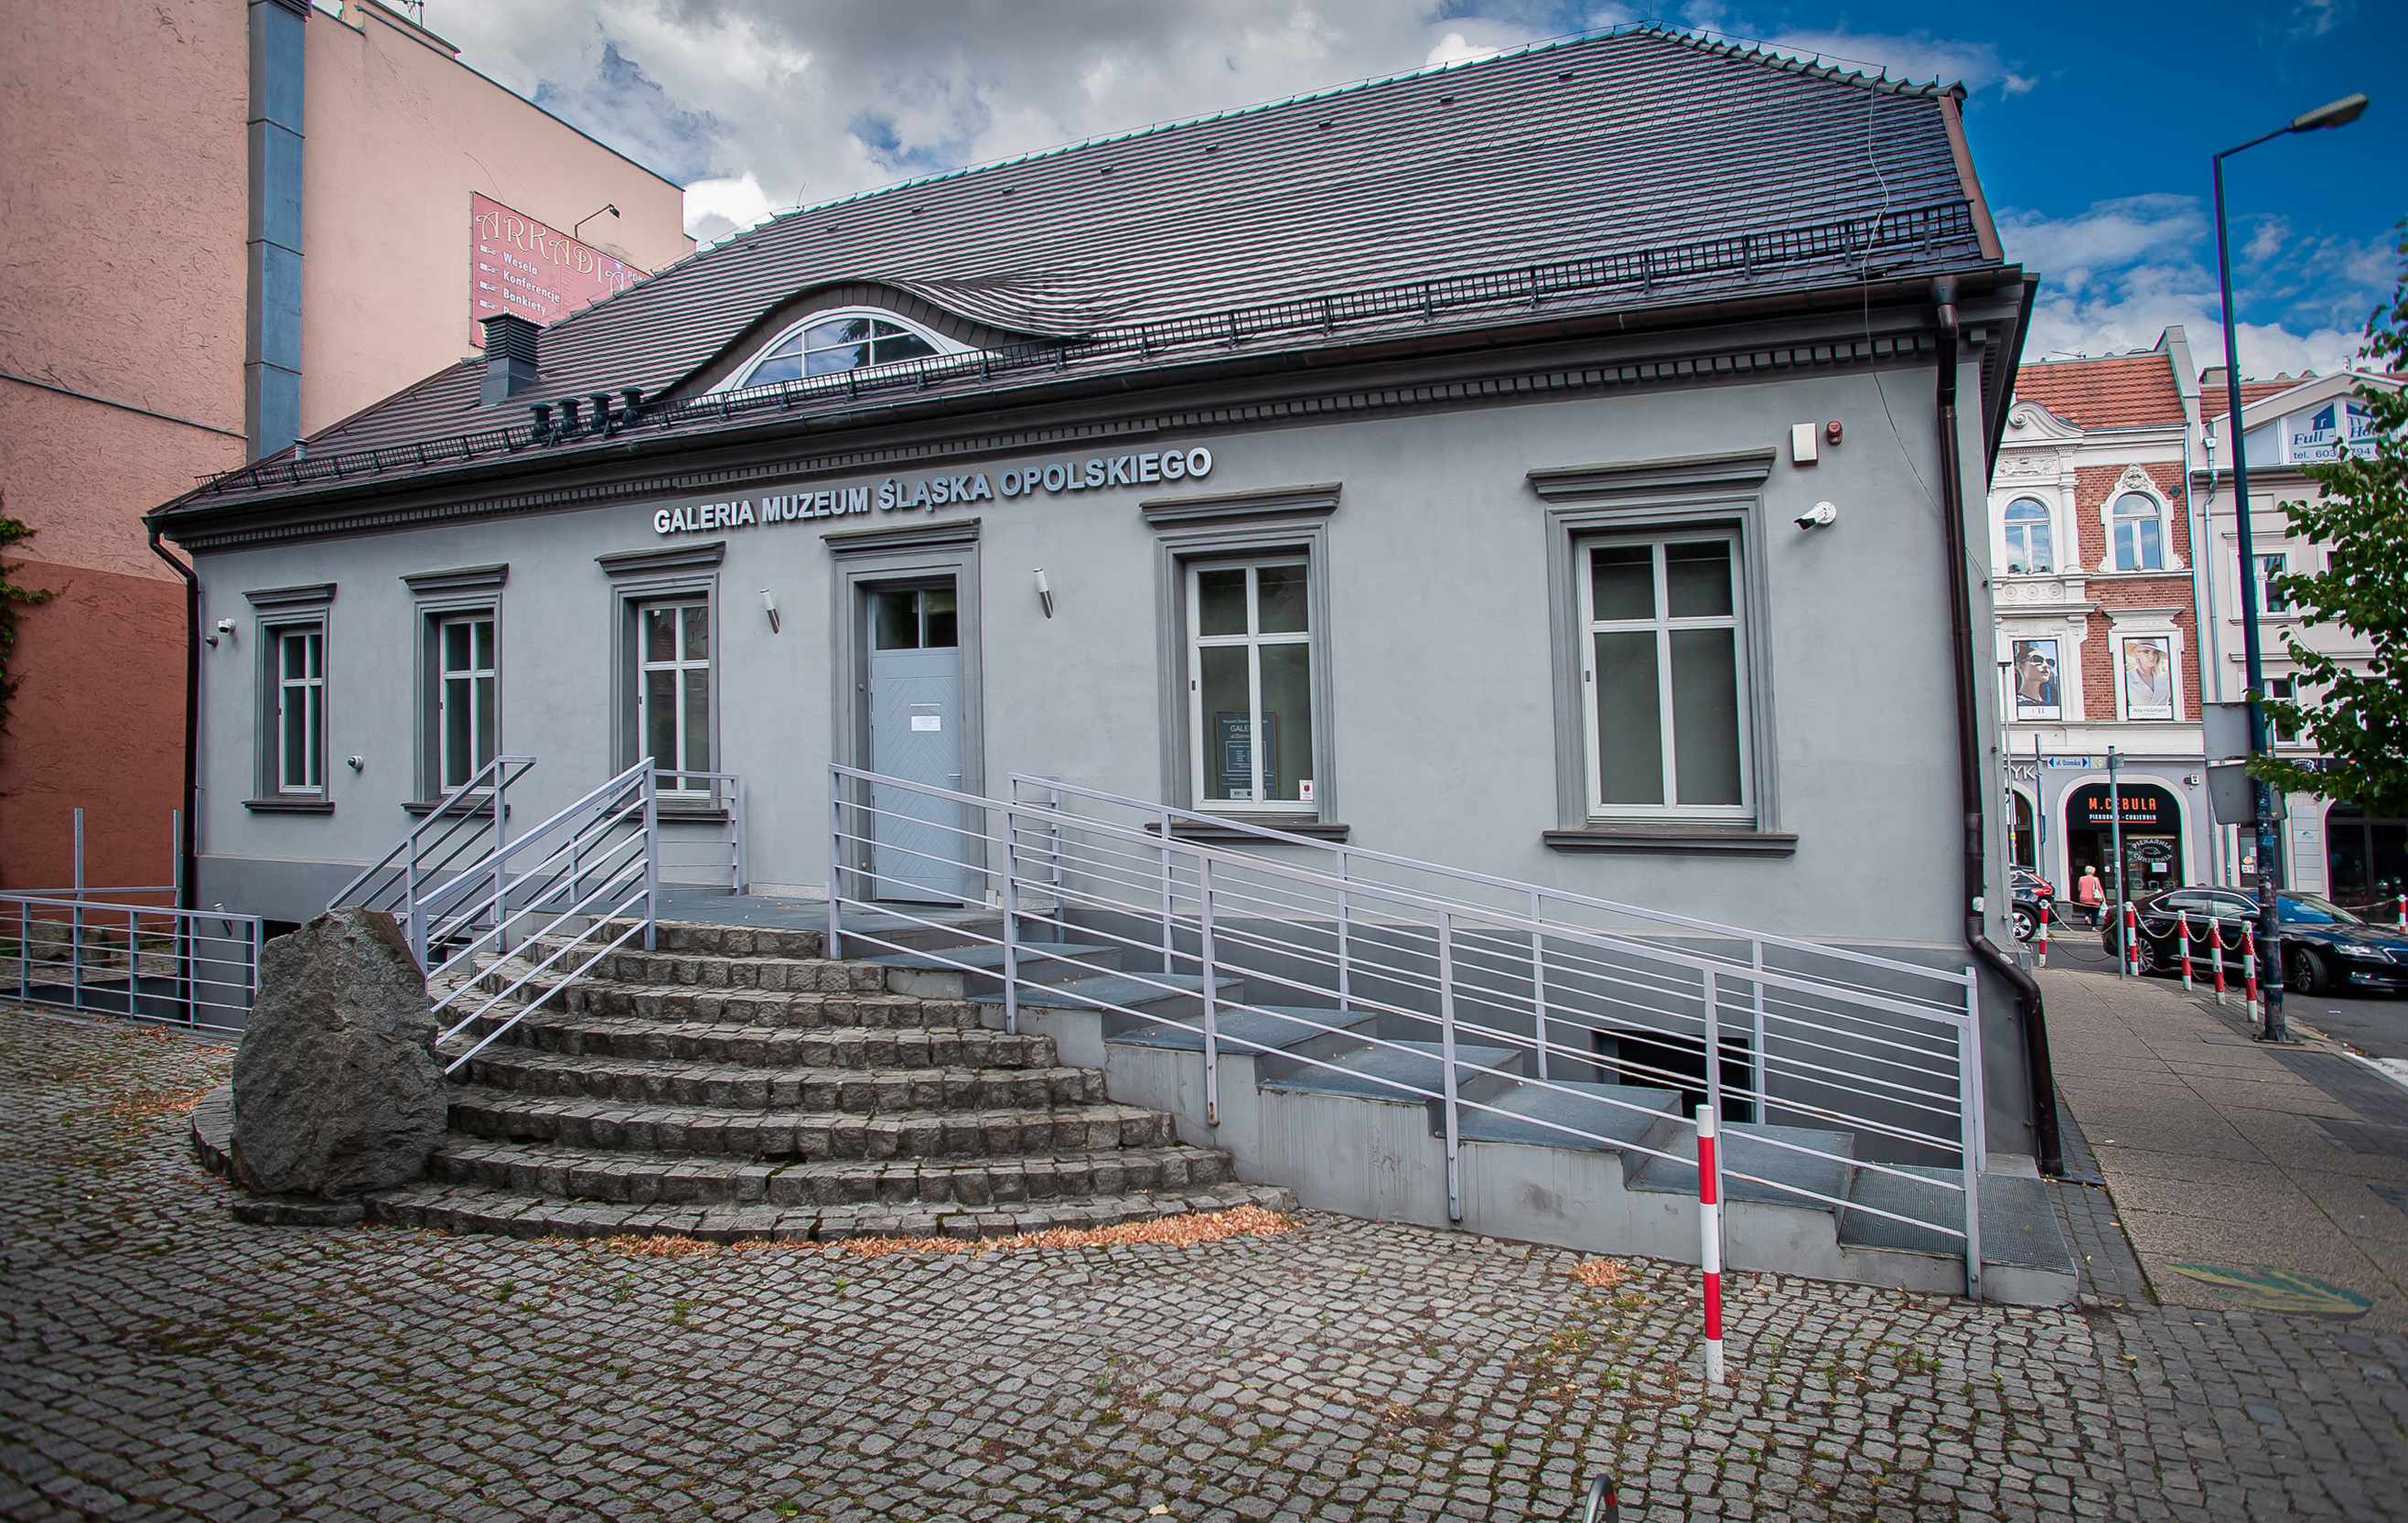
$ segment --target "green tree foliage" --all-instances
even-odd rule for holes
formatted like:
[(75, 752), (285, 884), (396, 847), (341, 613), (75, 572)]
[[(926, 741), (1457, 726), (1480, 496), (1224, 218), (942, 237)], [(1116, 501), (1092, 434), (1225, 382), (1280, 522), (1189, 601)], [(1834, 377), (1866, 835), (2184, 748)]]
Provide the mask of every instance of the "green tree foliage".
[[(20, 607), (46, 603), (55, 595), (54, 591), (22, 588), (11, 579), (11, 575), (18, 567), (0, 561), (0, 733), (7, 733), (10, 700), (20, 680), (9, 674)], [(20, 520), (0, 516), (0, 550), (28, 536), (34, 532)]]
[(2372, 817), (2408, 816), (2408, 221), (2400, 229), (2403, 273), (2389, 303), (2369, 319), (2367, 359), (2395, 384), (2360, 384), (2354, 392), (2376, 423), (2372, 458), (2345, 454), (2334, 463), (2308, 466), (2304, 473), (2322, 487), (2322, 501), (2283, 503), (2294, 539), (2325, 547), (2329, 556), (2324, 571), (2283, 573), (2272, 579), (2275, 591), (2291, 601), (2308, 627), (2331, 623), (2372, 644), (2372, 660), (2360, 671), (2286, 638), (2303, 691), (2291, 701), (2260, 699), (2272, 722), (2309, 739), (2322, 755), (2314, 768), (2269, 756), (2253, 761), (2250, 773), (2284, 790), (2311, 791), (2354, 802)]

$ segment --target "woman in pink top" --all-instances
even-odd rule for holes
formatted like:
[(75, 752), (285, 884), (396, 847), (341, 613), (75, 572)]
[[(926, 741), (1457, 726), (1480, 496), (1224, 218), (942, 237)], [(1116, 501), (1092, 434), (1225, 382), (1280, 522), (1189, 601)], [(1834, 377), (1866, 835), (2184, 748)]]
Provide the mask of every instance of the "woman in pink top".
[(2104, 896), (2100, 882), (2092, 867), (2086, 865), (2075, 889), (2079, 903), (2088, 910), (2093, 929), (2099, 929), (2103, 912)]

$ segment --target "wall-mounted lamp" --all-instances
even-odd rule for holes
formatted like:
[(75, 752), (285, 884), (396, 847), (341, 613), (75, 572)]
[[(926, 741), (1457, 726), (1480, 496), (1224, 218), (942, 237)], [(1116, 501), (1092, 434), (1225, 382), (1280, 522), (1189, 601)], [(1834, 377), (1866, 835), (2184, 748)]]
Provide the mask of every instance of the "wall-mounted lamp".
[(572, 228), (571, 238), (579, 238), (581, 234), (581, 229), (585, 222), (590, 221), (607, 213), (615, 220), (621, 217), (620, 209), (613, 205), (607, 205), (576, 222)]
[(1054, 616), (1054, 602), (1043, 568), (1039, 567), (1034, 570), (1036, 585), (1045, 617), (1050, 619)]
[(773, 595), (767, 589), (762, 589), (761, 593), (767, 619), (773, 634), (780, 633), (781, 622), (779, 607)]

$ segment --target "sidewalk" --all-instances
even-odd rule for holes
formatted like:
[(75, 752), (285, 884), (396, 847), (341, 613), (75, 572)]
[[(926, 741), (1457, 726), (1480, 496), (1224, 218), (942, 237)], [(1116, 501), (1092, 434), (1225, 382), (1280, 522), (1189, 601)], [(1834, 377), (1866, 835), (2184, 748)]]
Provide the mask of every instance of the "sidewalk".
[(2058, 1094), (2089, 1145), (2156, 1296), (2166, 1304), (2228, 1310), (2242, 1307), (2324, 1315), (2395, 1331), (2408, 1327), (2408, 1094), (2310, 1032), (2300, 1046), (2275, 1048), (2249, 1040), (2238, 1001), (2224, 1013), (2167, 980), (2119, 980), (2111, 975), (2042, 971)]

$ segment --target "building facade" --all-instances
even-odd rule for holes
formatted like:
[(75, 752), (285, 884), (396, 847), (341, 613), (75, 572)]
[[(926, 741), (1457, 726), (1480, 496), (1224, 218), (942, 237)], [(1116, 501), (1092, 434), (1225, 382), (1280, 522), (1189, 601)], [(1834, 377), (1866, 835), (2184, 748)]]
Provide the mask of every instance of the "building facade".
[[(11, 554), (14, 582), (56, 595), (22, 611), (7, 675), (18, 687), (0, 752), (0, 887), (61, 888), (73, 875), (74, 810), (86, 812), (86, 879), (95, 885), (164, 885), (176, 859), (170, 820), (183, 801), (188, 597), (177, 569), (151, 552), (141, 514), (203, 477), (282, 449), (466, 352), (479, 281), (529, 293), (520, 307), (538, 315), (684, 257), (681, 191), (461, 64), (448, 43), (372, 0), (313, 7), (300, 0), (141, 6), (111, 3), (11, 7), (0, 78), (8, 261), (17, 286), (0, 355), (0, 512), (34, 531)], [(565, 234), (606, 205), (620, 210), (587, 221), (583, 242)]]
[[(1968, 903), (1962, 768), (1994, 797), (2000, 757), (1961, 752), (1952, 714), (1996, 734), (1996, 690), (1952, 643), (1953, 601), (1990, 619), (1981, 505), (2033, 286), (2001, 257), (1949, 91), (1873, 80), (1645, 27), (1110, 139), (895, 188), (781, 218), (545, 329), (496, 319), (487, 355), (166, 505), (151, 520), (194, 556), (217, 645), (204, 657), (199, 901), (294, 920), (312, 913), (487, 758), (539, 758), (512, 804), (537, 819), (646, 757), (696, 818), (724, 802), (701, 773), (737, 776), (752, 889), (806, 899), (868, 865), (829, 861), (829, 762), (994, 797), (1009, 774), (1034, 774), (1412, 857), (1964, 969), (1970, 925), (2002, 942), (2002, 882)], [(1994, 1150), (2030, 1153), (2033, 1103), (2014, 975), (1994, 966), (1981, 994)], [(889, 897), (943, 902), (964, 889), (940, 862), (918, 875), (877, 864)]]
[(2066, 894), (2086, 867), (2113, 889), (2119, 805), (2125, 878), (2132, 893), (2222, 877), (2217, 837), (2207, 805), (2200, 720), (2200, 575), (2195, 548), (2203, 538), (2187, 475), (2200, 417), (2200, 385), (2183, 329), (2171, 328), (2147, 353), (2027, 363), (2020, 369), (1989, 500), (1997, 619), (1995, 654), (2009, 760), (2001, 836), (2017, 864), (2034, 869)]
[[(2367, 641), (2330, 625), (2311, 625), (2278, 594), (2270, 595), (2266, 577), (2282, 572), (2311, 573), (2324, 569), (2325, 548), (2294, 537), (2280, 503), (2320, 500), (2322, 489), (2304, 470), (2351, 453), (2372, 455), (2372, 422), (2354, 394), (2362, 384), (2395, 385), (2393, 378), (2344, 371), (2329, 376), (2244, 382), (2243, 432), (2249, 469), (2252, 547), (2259, 566), (2256, 583), (2264, 675), (2271, 697), (2302, 696), (2290, 642), (2360, 667), (2372, 653)], [(2353, 803), (2295, 792), (2285, 800), (2283, 882), (2386, 920), (2398, 913), (2401, 894), (2408, 892), (2408, 821), (2366, 817)], [(2232, 487), (2229, 414), (2221, 370), (2207, 375), (2208, 419), (2193, 477), (2215, 551), (2212, 571), (2214, 606), (2206, 663), (2214, 701), (2242, 702), (2248, 690), (2241, 618), (2237, 501)], [(2255, 833), (2228, 828), (2225, 851), (2243, 881), (2253, 881), (2257, 871)], [(2278, 751), (2306, 760), (2316, 753), (2307, 735), (2276, 733)]]

